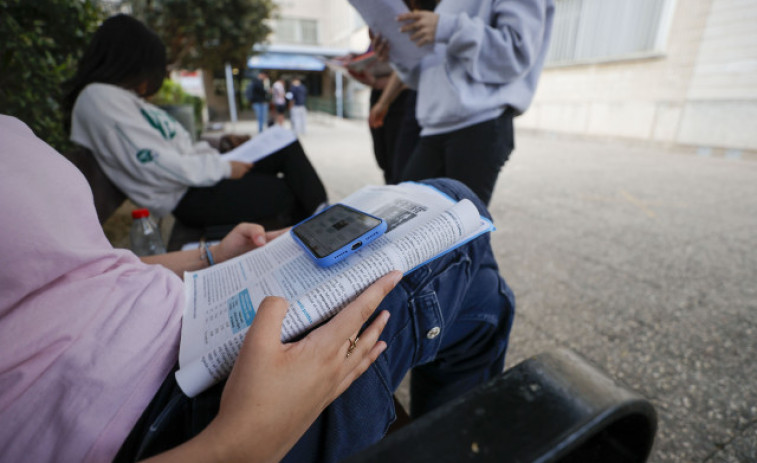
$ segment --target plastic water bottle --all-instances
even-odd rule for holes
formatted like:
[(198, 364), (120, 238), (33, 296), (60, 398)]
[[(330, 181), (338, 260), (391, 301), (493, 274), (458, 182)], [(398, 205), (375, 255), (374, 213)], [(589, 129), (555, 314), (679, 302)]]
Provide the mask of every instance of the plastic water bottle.
[(139, 209), (132, 211), (133, 222), (130, 231), (131, 250), (138, 256), (143, 256), (166, 253), (166, 249), (161, 237), (159, 229), (151, 217), (148, 209)]

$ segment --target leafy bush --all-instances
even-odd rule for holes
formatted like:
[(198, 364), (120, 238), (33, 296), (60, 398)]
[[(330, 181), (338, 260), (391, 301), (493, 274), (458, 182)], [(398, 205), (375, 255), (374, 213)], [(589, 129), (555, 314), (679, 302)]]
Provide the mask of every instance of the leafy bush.
[(63, 83), (73, 75), (78, 60), (103, 16), (96, 2), (92, 0), (0, 0), (0, 85), (0, 112), (17, 117), (30, 126), (38, 136), (60, 151), (65, 151), (71, 147), (64, 124), (65, 116), (61, 106)]
[(165, 79), (159, 91), (154, 95), (149, 98), (151, 103), (159, 106), (182, 105), (192, 105), (194, 113), (195, 125), (198, 132), (202, 130), (202, 111), (204, 106), (204, 102), (202, 98), (189, 94), (182, 88), (180, 84), (170, 79)]

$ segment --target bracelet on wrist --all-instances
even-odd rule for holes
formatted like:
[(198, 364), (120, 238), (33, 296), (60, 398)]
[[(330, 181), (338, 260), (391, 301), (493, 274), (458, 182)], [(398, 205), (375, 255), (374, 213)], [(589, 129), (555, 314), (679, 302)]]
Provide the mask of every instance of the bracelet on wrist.
[(209, 244), (205, 242), (206, 243), (203, 243), (204, 252), (207, 260), (209, 264), (209, 266), (211, 266), (215, 265), (215, 263)]
[(211, 266), (215, 264), (214, 259), (212, 253), (209, 248), (209, 244), (204, 239), (201, 239), (199, 244), (200, 260), (208, 266)]

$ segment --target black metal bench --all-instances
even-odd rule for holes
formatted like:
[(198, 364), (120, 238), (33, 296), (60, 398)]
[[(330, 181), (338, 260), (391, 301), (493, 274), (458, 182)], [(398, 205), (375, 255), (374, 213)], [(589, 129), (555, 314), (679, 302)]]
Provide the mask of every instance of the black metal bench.
[(97, 214), (100, 224), (104, 223), (121, 205), (127, 198), (111, 181), (105, 174), (97, 163), (90, 151), (85, 148), (81, 147), (62, 154), (63, 156), (71, 162), (80, 170), (87, 180), (92, 190)]
[[(77, 148), (62, 155), (73, 163), (84, 175), (91, 187), (99, 222), (102, 224), (114, 214), (127, 198), (125, 194), (110, 180), (96, 161), (92, 153), (84, 147)], [(166, 248), (170, 251), (179, 250), (184, 243), (198, 241), (206, 234), (204, 229), (189, 227), (178, 221), (174, 221)]]
[(390, 462), (411, 460), (415, 463), (472, 462), (492, 462), (587, 463), (596, 462), (619, 463), (645, 462), (648, 458), (657, 428), (656, 412), (650, 402), (637, 394), (615, 383), (602, 372), (570, 350), (558, 350), (530, 358), (504, 372), (501, 376), (457, 399), (413, 421), (366, 450), (348, 459), (345, 463)]

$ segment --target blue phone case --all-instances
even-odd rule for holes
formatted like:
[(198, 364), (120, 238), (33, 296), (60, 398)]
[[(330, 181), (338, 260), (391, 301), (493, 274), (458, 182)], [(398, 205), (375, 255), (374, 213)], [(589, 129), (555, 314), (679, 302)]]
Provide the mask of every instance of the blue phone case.
[[(379, 224), (362, 235), (326, 256), (322, 257), (316, 256), (309, 248), (294, 232), (298, 226), (310, 220), (316, 216), (311, 216), (292, 227), (290, 234), (293, 238), (313, 261), (321, 267), (327, 267), (336, 263), (346, 258), (381, 236), (387, 229), (387, 222), (383, 219), (348, 206), (341, 204), (343, 206), (379, 220)], [(319, 213), (325, 212), (328, 208)]]

